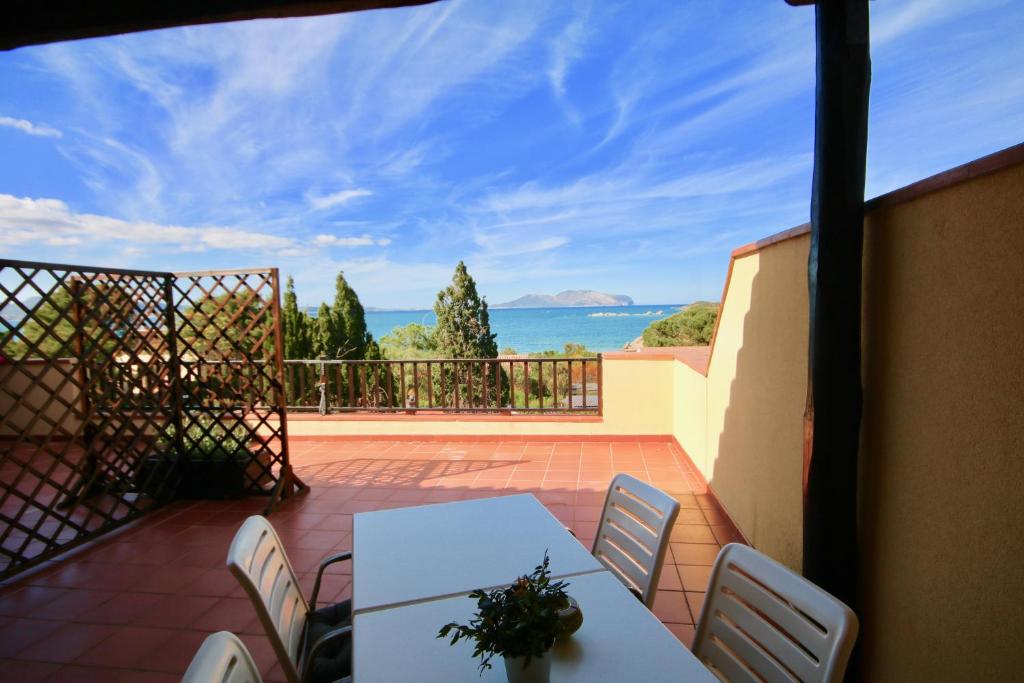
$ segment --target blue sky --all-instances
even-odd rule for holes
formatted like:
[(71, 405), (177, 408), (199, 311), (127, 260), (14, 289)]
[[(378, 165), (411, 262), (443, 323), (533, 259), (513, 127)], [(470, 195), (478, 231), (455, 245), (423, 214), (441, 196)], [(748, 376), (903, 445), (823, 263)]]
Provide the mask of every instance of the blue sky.
[[(193, 27), (0, 52), (0, 257), (166, 270), (189, 270), (274, 265), (295, 276), (300, 303), (314, 305), (333, 294), (333, 275), (342, 268), (367, 306), (427, 307), (463, 258), (489, 301), (496, 303), (527, 293), (587, 288), (631, 295), (641, 304), (719, 298), (731, 248), (807, 221), (812, 167), (814, 66), (813, 8), (791, 8), (781, 0), (732, 0), (728, 2), (574, 2), (477, 0), (328, 17)], [(872, 3), (873, 71), (867, 194), (871, 197), (1023, 140), (1024, 117), (1024, 3), (1007, 0), (887, 0)]]

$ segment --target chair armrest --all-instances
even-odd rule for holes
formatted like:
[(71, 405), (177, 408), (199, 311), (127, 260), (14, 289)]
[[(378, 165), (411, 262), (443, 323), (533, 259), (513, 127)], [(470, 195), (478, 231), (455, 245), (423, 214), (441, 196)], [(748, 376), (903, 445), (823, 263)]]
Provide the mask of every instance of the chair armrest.
[(330, 565), (341, 561), (350, 560), (353, 554), (352, 551), (345, 551), (326, 557), (320, 564), (315, 581), (309, 603), (311, 609), (316, 609), (316, 605), (323, 574), (326, 567)]
[(352, 634), (352, 626), (350, 625), (329, 631), (314, 642), (308, 651), (303, 662), (302, 673), (302, 680), (306, 682), (308, 674), (312, 668), (311, 664), (315, 659), (318, 651), (331, 641), (343, 636)]

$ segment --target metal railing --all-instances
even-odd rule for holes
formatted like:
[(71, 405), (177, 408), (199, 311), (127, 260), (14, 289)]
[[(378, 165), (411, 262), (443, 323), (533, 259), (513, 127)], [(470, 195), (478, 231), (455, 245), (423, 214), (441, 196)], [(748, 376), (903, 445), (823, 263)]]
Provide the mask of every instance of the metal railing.
[(450, 413), (524, 413), (601, 414), (602, 400), (602, 360), (600, 354), (594, 357), (574, 358), (422, 359), (398, 360), (284, 360), (288, 410), (305, 411), (317, 410), (321, 415), (336, 412), (411, 413), (428, 411)]

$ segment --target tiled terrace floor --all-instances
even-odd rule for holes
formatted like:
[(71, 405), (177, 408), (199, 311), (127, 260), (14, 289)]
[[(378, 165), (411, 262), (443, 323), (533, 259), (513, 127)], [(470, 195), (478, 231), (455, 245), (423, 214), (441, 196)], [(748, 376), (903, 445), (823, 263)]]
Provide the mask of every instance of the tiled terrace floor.
[[(58, 681), (177, 682), (205, 635), (225, 628), (241, 635), (269, 681), (284, 680), (251, 606), (224, 566), (228, 544), (241, 520), (263, 508), (262, 498), (239, 501), (176, 503), (64, 560), (54, 562), (0, 590), (0, 680), (26, 683), (39, 680)], [(318, 561), (329, 552), (350, 547), (353, 512), (531, 491), (589, 547), (593, 539), (605, 490), (615, 472), (628, 472), (674, 494), (682, 504), (653, 611), (685, 644), (690, 642), (711, 565), (720, 545), (737, 537), (714, 500), (699, 490), (699, 483), (675, 445), (667, 442), (471, 442), (293, 441), (291, 454), (296, 471), (313, 490), (285, 504), (271, 517), (308, 592)], [(327, 582), (324, 601), (347, 597), (351, 590), (350, 564), (341, 563)]]

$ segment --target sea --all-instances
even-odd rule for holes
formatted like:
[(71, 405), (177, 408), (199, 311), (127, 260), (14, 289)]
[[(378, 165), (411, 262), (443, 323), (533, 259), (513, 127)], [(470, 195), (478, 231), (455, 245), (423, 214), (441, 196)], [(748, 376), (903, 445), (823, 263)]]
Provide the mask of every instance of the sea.
[[(596, 352), (620, 350), (627, 343), (639, 336), (652, 321), (668, 317), (679, 310), (680, 304), (598, 307), (490, 308), (489, 313), (492, 332), (496, 333), (499, 351), (510, 347), (521, 353), (535, 353), (551, 349), (562, 350), (566, 343), (582, 344), (589, 349)], [(390, 310), (386, 311), (367, 311), (366, 316), (367, 327), (376, 340), (395, 329), (415, 322), (425, 325), (435, 325), (436, 318), (432, 310)]]

